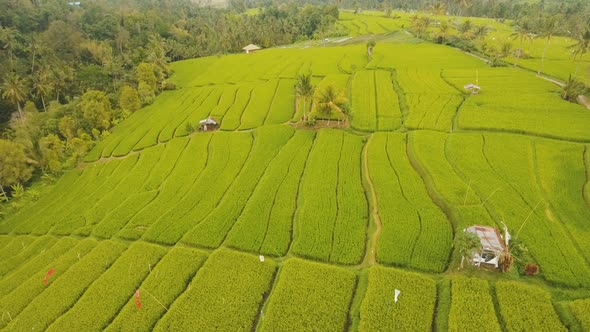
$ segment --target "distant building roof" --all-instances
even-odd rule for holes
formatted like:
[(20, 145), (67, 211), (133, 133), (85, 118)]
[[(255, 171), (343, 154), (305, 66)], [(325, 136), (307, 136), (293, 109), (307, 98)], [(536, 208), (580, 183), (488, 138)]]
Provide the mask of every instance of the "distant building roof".
[(209, 118), (199, 121), (199, 125), (217, 125), (217, 121), (214, 119), (210, 117)]
[(258, 46), (253, 44), (250, 44), (246, 46), (243, 49), (243, 50), (248, 51), (257, 50), (262, 49)]
[(496, 228), (487, 226), (474, 225), (466, 229), (466, 231), (477, 235), (480, 240), (483, 250), (488, 251), (497, 252), (501, 252), (506, 249), (505, 244), (499, 232)]

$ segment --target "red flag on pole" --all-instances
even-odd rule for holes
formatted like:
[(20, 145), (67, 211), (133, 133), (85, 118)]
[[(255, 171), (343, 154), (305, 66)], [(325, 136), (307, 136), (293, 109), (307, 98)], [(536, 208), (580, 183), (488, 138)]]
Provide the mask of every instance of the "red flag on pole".
[(44, 278), (43, 281), (44, 285), (47, 286), (48, 284), (48, 278), (52, 276), (54, 273), (55, 271), (52, 267), (47, 273)]
[(139, 309), (141, 308), (140, 295), (140, 291), (138, 288), (135, 293), (135, 300), (137, 308)]

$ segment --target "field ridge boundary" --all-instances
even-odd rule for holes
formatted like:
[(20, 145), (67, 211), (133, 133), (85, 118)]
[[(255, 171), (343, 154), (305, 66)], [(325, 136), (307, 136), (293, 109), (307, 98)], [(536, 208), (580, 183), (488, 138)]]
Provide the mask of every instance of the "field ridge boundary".
[(289, 244), (286, 255), (293, 254), (291, 250), (296, 237), (296, 223), (297, 219), (302, 203), (303, 198), (301, 196), (301, 188), (303, 185), (307, 171), (310, 158), (317, 145), (318, 137), (318, 132), (315, 132), (314, 135), (312, 145), (309, 150), (299, 182), (297, 190), (296, 199), (295, 209), (292, 215), (291, 230), (291, 236)]
[[(412, 135), (407, 135), (406, 146), (406, 151), (410, 164), (414, 170), (420, 177), (431, 201), (435, 205), (442, 211), (453, 233), (456, 233), (456, 228), (459, 223), (455, 220), (451, 211), (451, 207), (445, 201), (442, 195), (438, 191), (432, 176), (426, 169), (417, 154), (412, 143), (413, 138)], [(448, 266), (452, 257), (452, 249), (448, 255), (446, 265)], [(419, 214), (420, 220), (422, 226), (422, 220)]]
[[(378, 209), (378, 199), (375, 188), (371, 178), (368, 163), (368, 150), (374, 135), (371, 135), (364, 145), (361, 171), (366, 176), (364, 176), (366, 184), (369, 188), (371, 199), (368, 199), (366, 193), (367, 189), (365, 187), (365, 194), (368, 202), (369, 212), (369, 222), (367, 226), (367, 239), (365, 247), (365, 255), (361, 264), (371, 266), (376, 265), (376, 255), (377, 245), (380, 235), (382, 227)], [(369, 231), (371, 228), (371, 221), (375, 226), (375, 230), (369, 235)]]

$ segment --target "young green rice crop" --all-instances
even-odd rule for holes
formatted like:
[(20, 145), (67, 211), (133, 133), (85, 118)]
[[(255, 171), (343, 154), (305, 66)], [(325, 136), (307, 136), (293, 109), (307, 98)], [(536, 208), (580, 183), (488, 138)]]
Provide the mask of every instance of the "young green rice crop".
[[(240, 169), (239, 173), (228, 178), (234, 180), (224, 193), (216, 206), (211, 206), (210, 213), (203, 219), (199, 217), (194, 219), (202, 220), (188, 231), (183, 238), (183, 242), (214, 248), (221, 244), (240, 215), (251, 196), (254, 189), (268, 166), (283, 147), (292, 137), (294, 132), (290, 127), (282, 126), (266, 126), (257, 129), (253, 145), (247, 160)], [(234, 149), (239, 151), (246, 150), (238, 146)], [(196, 211), (200, 210), (197, 205)]]
[[(358, 262), (362, 255), (364, 244), (360, 239), (364, 238), (367, 221), (367, 204), (362, 190), (360, 169), (361, 143), (358, 138), (335, 130), (321, 130), (317, 137), (308, 160), (301, 189), (302, 201), (295, 220), (294, 242), (292, 249), (296, 254), (321, 260), (350, 264)], [(317, 188), (325, 189), (318, 192)]]
[(152, 329), (159, 319), (163, 315), (178, 296), (183, 293), (190, 282), (207, 258), (207, 254), (201, 251), (179, 247), (175, 247), (164, 256), (139, 287), (141, 308), (137, 308), (135, 296), (131, 295), (128, 301), (105, 331), (128, 331), (147, 330)]
[[(27, 260), (21, 266), (17, 267), (13, 264), (12, 268), (12, 272), (2, 278), (0, 282), (0, 298), (8, 294), (34, 274), (40, 269), (46, 266), (55, 259), (59, 257), (77, 244), (76, 240), (66, 237), (56, 241), (50, 237), (43, 237), (38, 240), (45, 239), (37, 244), (31, 244), (29, 251), (32, 255), (27, 258), (25, 250), (17, 256), (22, 260)], [(8, 263), (11, 261), (7, 260), (2, 262)], [(6, 267), (7, 263), (1, 266)]]
[[(0, 298), (0, 310), (3, 316), (8, 314), (11, 317), (17, 317), (21, 311), (27, 307), (38, 296), (47, 288), (42, 281), (50, 269), (54, 269), (54, 274), (47, 280), (51, 284), (82, 259), (96, 246), (97, 242), (91, 239), (85, 239), (80, 241), (66, 253), (58, 257), (51, 257), (50, 253), (46, 253), (43, 258), (34, 261), (26, 265), (28, 267), (41, 265), (41, 260), (45, 260), (47, 264), (37, 272), (31, 275), (28, 279), (20, 281), (18, 284), (12, 285), (12, 282), (17, 280), (7, 279), (2, 282), (6, 290), (11, 292)], [(0, 322), (0, 328), (4, 327), (11, 321), (3, 319)], [(91, 256), (95, 258), (99, 256)], [(24, 323), (23, 327), (27, 326)], [(14, 285), (16, 288), (12, 289)]]
[(508, 281), (500, 281), (495, 284), (496, 294), (502, 319), (508, 331), (521, 331), (525, 330), (536, 331), (542, 330), (553, 331), (566, 331), (567, 329), (562, 325), (556, 312), (553, 307), (549, 293), (537, 287), (516, 282)]
[(188, 330), (196, 331), (206, 329), (211, 329), (227, 331), (246, 330), (252, 330), (259, 313), (264, 294), (268, 292), (276, 270), (275, 263), (268, 260), (261, 262), (257, 256), (220, 249), (212, 254), (201, 268), (186, 290), (172, 305), (167, 313), (159, 320), (154, 329), (155, 331)]
[[(446, 265), (451, 244), (452, 230), (450, 225), (445, 216), (429, 197), (422, 179), (411, 165), (406, 152), (406, 136), (398, 134), (375, 134), (369, 144), (369, 172), (377, 193), (377, 204), (379, 208), (379, 214), (383, 227), (377, 249), (377, 257), (380, 262), (417, 268), (430, 271), (442, 271)], [(397, 202), (389, 205), (388, 202)]]
[(487, 281), (477, 278), (455, 277), (452, 281), (452, 289), (451, 287), (452, 300), (449, 318), (449, 331), (471, 331), (475, 330), (480, 331), (502, 331), (497, 319), (496, 314), (490, 293), (489, 285)]
[(62, 316), (49, 326), (48, 331), (63, 331), (64, 329), (97, 331), (103, 329), (109, 324), (129, 298), (133, 296), (138, 287), (151, 270), (165, 254), (167, 250), (165, 248), (140, 242), (136, 242), (130, 246), (100, 278), (96, 279), (72, 307)]
[(573, 301), (568, 305), (583, 329), (584, 330), (590, 330), (590, 317), (587, 312), (590, 312), (590, 299), (582, 299)]
[(143, 238), (150, 241), (167, 244), (174, 244), (183, 237), (183, 235), (209, 214), (216, 207), (240, 172), (249, 155), (252, 144), (251, 133), (232, 134), (220, 132), (212, 136), (205, 168), (199, 174), (184, 195), (172, 206), (168, 207), (168, 212), (160, 216), (157, 221), (145, 232)]
[[(423, 331), (431, 331), (432, 323), (436, 298), (436, 285), (432, 279), (416, 274), (374, 265), (369, 270), (368, 288), (361, 306), (359, 331), (400, 331), (404, 330)], [(396, 289), (400, 291), (397, 301), (395, 294)]]
[(243, 250), (273, 255), (285, 255), (291, 239), (292, 218), (295, 212), (298, 188), (305, 164), (315, 136), (313, 132), (307, 131), (298, 131), (290, 141), (284, 146), (268, 168), (244, 209), (228, 236), (225, 244)]
[(289, 260), (282, 266), (278, 280), (270, 295), (267, 305), (261, 312), (258, 329), (262, 331), (296, 331), (311, 328), (318, 331), (342, 331), (346, 326), (349, 305), (352, 299), (352, 292), (356, 283), (356, 277), (352, 272), (335, 267), (306, 261), (294, 258)]
[[(45, 330), (56, 320), (73, 306), (92, 283), (104, 273), (127, 247), (127, 246), (119, 242), (113, 241), (105, 241), (100, 243), (89, 253), (83, 257), (64, 273), (53, 281), (44, 291), (29, 302), (26, 308), (7, 325), (7, 329), (24, 330), (28, 330), (32, 329), (39, 330)], [(92, 319), (96, 313), (84, 316), (84, 319)], [(41, 283), (40, 279), (36, 282)]]

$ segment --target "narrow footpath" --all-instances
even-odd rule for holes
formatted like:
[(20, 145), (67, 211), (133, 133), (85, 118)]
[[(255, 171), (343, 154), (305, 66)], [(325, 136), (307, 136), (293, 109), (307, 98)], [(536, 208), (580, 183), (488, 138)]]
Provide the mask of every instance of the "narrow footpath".
[(372, 234), (368, 234), (368, 240), (366, 252), (362, 265), (365, 266), (371, 266), (376, 264), (376, 247), (381, 231), (382, 226), (378, 211), (377, 196), (369, 174), (368, 163), (368, 148), (373, 136), (370, 137), (365, 145), (363, 153), (363, 169), (371, 198), (370, 202), (372, 205), (372, 219), (374, 223), (374, 228), (369, 226), (369, 231), (372, 231)]

